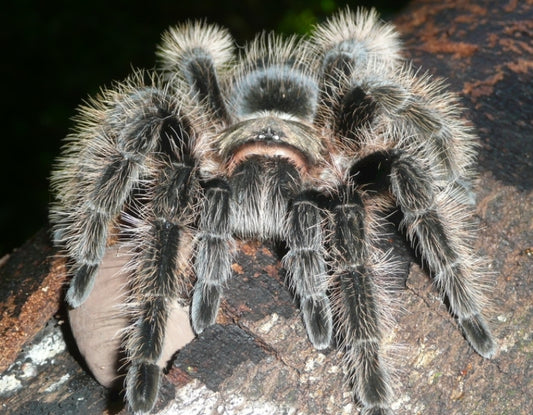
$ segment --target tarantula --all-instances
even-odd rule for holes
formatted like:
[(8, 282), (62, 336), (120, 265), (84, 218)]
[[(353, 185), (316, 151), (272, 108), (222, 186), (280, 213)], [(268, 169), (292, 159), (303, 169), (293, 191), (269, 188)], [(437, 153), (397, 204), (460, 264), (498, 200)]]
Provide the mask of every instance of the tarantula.
[(230, 279), (235, 238), (280, 241), (287, 250), (281, 261), (288, 272), (289, 287), (297, 297), (310, 342), (319, 350), (335, 342), (344, 351), (347, 381), (364, 414), (389, 414), (392, 394), (388, 369), (382, 358), (384, 330), (390, 315), (386, 280), (395, 263), (379, 246), (387, 213), (392, 208), (402, 212), (400, 227), (431, 273), (469, 343), (481, 356), (492, 357), (496, 346), (482, 314), (483, 300), (481, 278), (485, 272), (471, 246), (475, 228), (472, 185), (475, 178), (476, 137), (462, 119), (457, 97), (444, 91), (443, 83), (417, 72), (400, 57), (398, 35), (391, 25), (381, 22), (375, 11), (345, 11), (316, 27), (310, 38), (282, 38), (273, 34), (261, 34), (235, 57), (233, 40), (226, 29), (204, 23), (190, 23), (171, 29), (165, 34), (159, 52), (161, 71), (149, 74), (139, 72), (110, 89), (81, 109), (76, 131), (70, 135), (51, 182), (56, 198), (50, 209), (56, 242), (67, 251), (72, 278), (65, 300), (74, 308), (87, 299), (111, 234), (130, 245), (129, 300), (124, 306), (132, 321), (124, 345), (129, 367), (125, 381), (127, 401), (135, 413), (149, 412), (156, 401), (161, 373), (156, 363), (161, 350), (170, 298), (187, 302), (193, 285), (190, 318), (196, 334), (215, 322), (225, 283)]

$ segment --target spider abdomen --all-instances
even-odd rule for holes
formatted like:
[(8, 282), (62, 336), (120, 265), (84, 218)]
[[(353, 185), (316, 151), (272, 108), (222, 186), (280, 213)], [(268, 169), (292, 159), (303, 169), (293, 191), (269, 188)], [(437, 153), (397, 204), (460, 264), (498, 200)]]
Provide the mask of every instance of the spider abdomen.
[(274, 65), (258, 69), (250, 73), (240, 81), (235, 89), (235, 103), (239, 115), (244, 116), (261, 111), (279, 111), (305, 119), (312, 119), (315, 111), (318, 88), (314, 79), (287, 65)]

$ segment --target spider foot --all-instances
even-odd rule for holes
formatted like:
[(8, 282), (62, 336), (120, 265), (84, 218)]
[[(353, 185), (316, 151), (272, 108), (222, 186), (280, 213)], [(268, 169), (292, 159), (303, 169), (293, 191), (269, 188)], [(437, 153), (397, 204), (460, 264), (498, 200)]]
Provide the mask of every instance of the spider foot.
[(488, 328), (486, 323), (481, 315), (475, 313), (475, 315), (465, 318), (460, 319), (459, 322), (467, 339), (476, 352), (485, 358), (489, 358), (493, 357), (496, 351), (496, 344)]
[(94, 285), (95, 277), (98, 269), (98, 265), (83, 265), (77, 269), (73, 278), (71, 281), (70, 286), (66, 294), (66, 300), (71, 307), (76, 308), (83, 304), (91, 292)]
[(148, 363), (142, 363), (140, 364), (132, 364), (128, 371), (126, 379), (126, 396), (134, 414), (140, 414), (149, 413), (153, 407), (156, 401), (158, 393), (161, 373), (160, 369), (157, 365)]
[(191, 320), (194, 331), (198, 334), (215, 322), (220, 303), (221, 293), (220, 289), (216, 286), (197, 283), (192, 299), (191, 310)]
[(324, 349), (328, 347), (330, 343), (332, 335), (332, 317), (329, 300), (326, 296), (319, 298), (308, 298), (303, 301), (301, 307), (304, 321), (310, 340), (316, 349)]

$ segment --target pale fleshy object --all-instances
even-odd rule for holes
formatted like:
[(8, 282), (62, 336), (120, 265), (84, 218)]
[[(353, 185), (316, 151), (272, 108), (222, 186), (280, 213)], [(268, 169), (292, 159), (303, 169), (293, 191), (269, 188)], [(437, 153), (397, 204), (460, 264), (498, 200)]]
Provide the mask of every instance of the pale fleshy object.
[[(112, 247), (107, 250), (98, 272), (93, 290), (87, 300), (77, 308), (69, 310), (70, 325), (79, 350), (92, 374), (100, 384), (108, 388), (122, 385), (123, 375), (119, 375), (119, 370), (124, 363), (121, 359), (121, 346), (123, 330), (129, 325), (127, 318), (121, 310), (121, 304), (125, 303), (127, 278), (122, 270), (128, 258), (124, 255), (121, 256), (116, 248)], [(182, 307), (176, 303), (169, 317), (162, 354), (157, 364), (162, 368), (166, 366), (173, 355), (193, 339), (194, 334), (190, 325), (188, 308)]]

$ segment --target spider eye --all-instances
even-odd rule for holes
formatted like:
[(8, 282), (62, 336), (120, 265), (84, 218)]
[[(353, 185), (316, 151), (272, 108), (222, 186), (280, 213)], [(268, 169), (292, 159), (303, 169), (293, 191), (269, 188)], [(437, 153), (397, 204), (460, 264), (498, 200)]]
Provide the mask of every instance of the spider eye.
[(234, 93), (237, 110), (242, 117), (260, 111), (277, 111), (287, 113), (302, 119), (312, 119), (315, 111), (317, 92), (317, 86), (315, 81), (301, 72), (287, 66), (277, 65), (259, 69), (250, 73), (238, 82)]

